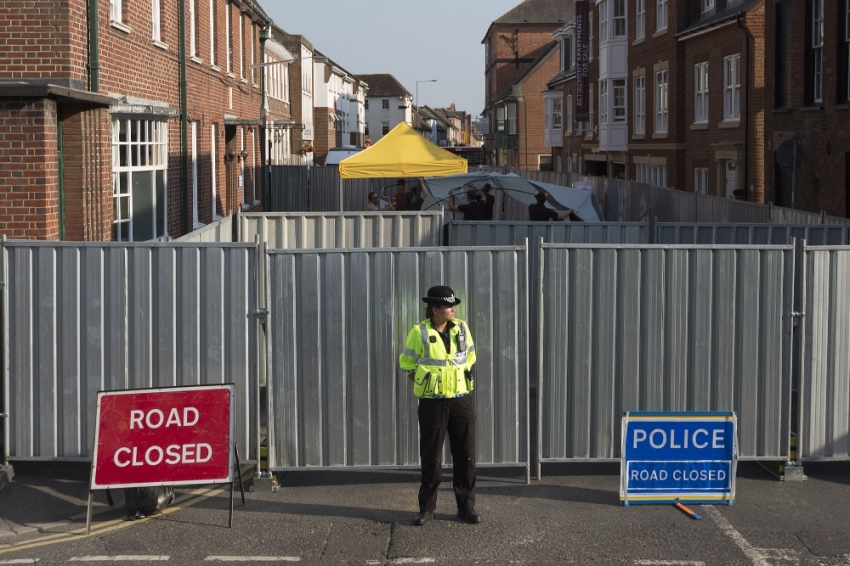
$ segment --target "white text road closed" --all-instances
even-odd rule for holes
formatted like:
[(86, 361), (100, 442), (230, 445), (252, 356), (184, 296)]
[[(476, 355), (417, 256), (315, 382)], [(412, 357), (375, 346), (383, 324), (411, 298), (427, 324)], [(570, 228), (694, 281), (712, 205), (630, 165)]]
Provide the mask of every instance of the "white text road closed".
[(734, 481), (737, 453), (735, 414), (726, 413), (642, 413), (627, 413), (623, 420), (623, 461), (621, 471), (621, 499), (625, 504), (667, 502), (675, 500), (694, 503), (723, 502), (731, 504), (734, 499)]

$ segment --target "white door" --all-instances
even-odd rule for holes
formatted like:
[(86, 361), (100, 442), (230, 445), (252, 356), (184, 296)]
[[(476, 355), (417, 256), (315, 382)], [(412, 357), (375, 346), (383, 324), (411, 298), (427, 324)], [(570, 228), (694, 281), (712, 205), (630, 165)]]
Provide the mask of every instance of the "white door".
[(732, 161), (726, 161), (726, 196), (731, 199), (734, 198), (734, 192), (736, 189), (736, 163)]

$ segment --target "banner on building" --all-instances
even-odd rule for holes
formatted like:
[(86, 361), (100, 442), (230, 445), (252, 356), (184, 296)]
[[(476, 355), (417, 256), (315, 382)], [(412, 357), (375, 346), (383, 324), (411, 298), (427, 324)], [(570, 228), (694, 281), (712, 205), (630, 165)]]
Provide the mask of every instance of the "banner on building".
[(576, 121), (585, 122), (589, 121), (590, 102), (589, 97), (589, 40), (588, 36), (589, 30), (589, 2), (585, 0), (577, 0), (575, 4), (575, 52), (576, 74)]

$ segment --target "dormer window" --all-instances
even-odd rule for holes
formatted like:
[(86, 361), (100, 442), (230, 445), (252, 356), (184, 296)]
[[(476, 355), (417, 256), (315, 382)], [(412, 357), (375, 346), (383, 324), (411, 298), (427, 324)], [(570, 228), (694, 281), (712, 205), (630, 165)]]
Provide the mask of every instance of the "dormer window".
[(574, 66), (575, 61), (574, 52), (574, 39), (572, 35), (568, 35), (563, 37), (561, 44), (561, 71), (570, 71)]
[(713, 11), (715, 7), (715, 0), (702, 0), (702, 11), (703, 13), (707, 13)]

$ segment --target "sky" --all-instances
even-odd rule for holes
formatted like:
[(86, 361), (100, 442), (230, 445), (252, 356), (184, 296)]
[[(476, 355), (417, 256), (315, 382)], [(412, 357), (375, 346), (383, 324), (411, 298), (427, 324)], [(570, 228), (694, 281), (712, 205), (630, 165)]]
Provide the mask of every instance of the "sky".
[(484, 47), (481, 43), (491, 23), (519, 4), (523, 0), (431, 0), (416, 2), (412, 0), (363, 0), (359, 2), (336, 0), (315, 1), (260, 0), (260, 5), (279, 27), (288, 33), (303, 35), (314, 47), (351, 74), (391, 74), (415, 97), (417, 93), (416, 82), (437, 79), (436, 83), (418, 83), (418, 104), (433, 107), (449, 107), (453, 101), (457, 108), (476, 116), (484, 110)]

